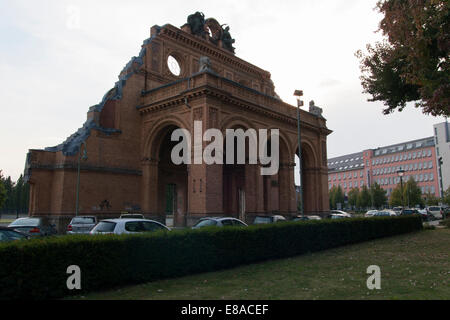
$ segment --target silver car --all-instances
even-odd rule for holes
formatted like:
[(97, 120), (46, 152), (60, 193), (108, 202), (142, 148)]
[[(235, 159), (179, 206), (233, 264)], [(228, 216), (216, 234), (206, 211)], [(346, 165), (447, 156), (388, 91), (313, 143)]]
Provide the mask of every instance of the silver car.
[(138, 233), (153, 232), (162, 230), (167, 231), (171, 229), (158, 222), (153, 220), (141, 219), (107, 219), (99, 222), (90, 232), (90, 234), (133, 234)]
[(269, 216), (256, 216), (254, 220), (253, 224), (267, 224), (279, 222), (283, 222), (287, 221), (286, 218), (280, 215), (273, 215)]
[(73, 218), (70, 222), (67, 227), (67, 234), (86, 234), (90, 232), (95, 226), (97, 224), (97, 220), (95, 216), (78, 216)]
[(49, 218), (39, 217), (28, 217), (26, 218), (19, 218), (12, 222), (8, 227), (13, 228), (13, 229), (26, 234), (32, 237), (38, 237), (56, 235), (57, 231), (55, 225), (50, 223)]
[(209, 217), (207, 218), (203, 218), (198, 221), (192, 228), (192, 229), (196, 229), (204, 227), (214, 226), (218, 227), (235, 226), (247, 227), (248, 225), (240, 220), (235, 218), (229, 217)]

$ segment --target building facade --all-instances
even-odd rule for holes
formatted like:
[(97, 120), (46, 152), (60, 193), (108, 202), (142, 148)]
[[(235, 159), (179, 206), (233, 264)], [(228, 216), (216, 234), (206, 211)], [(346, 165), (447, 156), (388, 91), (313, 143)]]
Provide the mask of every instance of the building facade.
[(450, 186), (450, 125), (447, 121), (434, 125), (434, 136), (436, 148), (435, 147), (436, 153), (437, 163), (439, 179), (439, 185), (441, 197)]
[[(269, 73), (235, 56), (228, 26), (225, 30), (215, 19), (204, 19), (204, 15), (198, 12), (188, 17), (188, 23), (179, 28), (169, 25), (151, 27), (151, 37), (144, 41), (139, 56), (133, 58), (123, 69), (115, 86), (105, 94), (101, 103), (90, 108), (87, 114), (87, 120), (81, 128), (60, 145), (42, 150), (30, 150), (27, 157), (25, 174), (30, 184), (30, 216), (50, 216), (58, 221), (66, 221), (74, 215), (76, 206), (77, 170), (80, 166), (79, 199), (79, 214), (105, 217), (116, 217), (122, 212), (139, 212), (150, 218), (164, 222), (167, 216), (172, 216), (175, 226), (190, 226), (203, 216), (234, 216), (250, 222), (255, 215), (279, 213), (289, 216), (297, 213), (294, 178), (295, 156), (298, 151), (296, 108), (283, 102), (277, 95)], [(211, 127), (225, 133), (226, 129), (279, 129), (280, 166), (277, 175), (266, 176), (260, 175), (261, 163), (239, 165), (194, 163), (175, 165), (171, 160), (171, 151), (176, 143), (170, 139), (175, 129), (186, 129), (191, 135), (194, 146), (194, 121), (201, 121), (202, 133)], [(307, 213), (320, 213), (328, 210), (326, 138), (331, 131), (327, 129), (325, 119), (319, 114), (301, 110), (302, 142), (301, 148), (304, 190), (304, 206)], [(203, 140), (200, 147), (204, 147), (208, 144)]]
[(412, 177), (417, 183), (424, 195), (430, 193), (439, 198), (439, 182), (434, 137), (420, 139), (382, 147), (375, 149), (368, 149), (361, 152), (328, 159), (328, 189), (340, 185), (346, 195), (353, 188), (361, 189), (365, 184), (368, 188), (375, 182), (386, 190), (388, 197), (400, 182), (399, 169), (404, 170), (403, 181), (406, 182)]

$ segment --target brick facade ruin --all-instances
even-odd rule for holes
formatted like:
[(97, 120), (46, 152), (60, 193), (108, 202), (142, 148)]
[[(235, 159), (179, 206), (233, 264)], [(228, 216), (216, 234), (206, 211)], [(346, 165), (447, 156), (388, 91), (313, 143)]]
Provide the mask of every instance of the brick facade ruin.
[[(294, 181), (294, 156), (298, 149), (296, 108), (283, 102), (276, 94), (270, 73), (236, 57), (230, 48), (225, 48), (221, 40), (215, 38), (214, 23), (209, 23), (211, 32), (204, 35), (194, 35), (188, 23), (180, 28), (169, 25), (151, 27), (151, 38), (144, 41), (140, 54), (129, 62), (119, 75), (119, 81), (103, 98), (101, 103), (90, 108), (84, 126), (58, 146), (41, 150), (32, 150), (28, 153), (25, 174), (30, 184), (30, 216), (50, 216), (60, 221), (66, 221), (75, 214), (77, 168), (81, 144), (85, 144), (88, 160), (81, 160), (79, 204), (80, 215), (97, 215), (101, 218), (118, 217), (121, 212), (140, 212), (149, 218), (164, 221), (167, 215), (173, 216), (175, 226), (189, 226), (203, 216), (235, 216), (250, 222), (255, 215), (279, 213), (288, 216), (296, 215), (296, 195)], [(262, 176), (259, 172), (260, 165), (219, 165), (193, 164), (176, 166), (170, 162), (170, 133), (177, 128), (184, 128), (192, 132), (194, 120), (202, 120), (204, 131), (209, 128), (218, 128), (223, 132), (228, 128), (278, 128), (280, 132), (280, 171), (275, 176)], [(326, 138), (331, 131), (327, 129), (325, 119), (320, 115), (301, 110), (302, 150), (305, 213), (320, 213), (328, 210)], [(178, 62), (181, 74), (175, 75), (170, 71), (167, 61), (170, 56)], [(201, 57), (208, 57), (211, 65), (200, 69)]]

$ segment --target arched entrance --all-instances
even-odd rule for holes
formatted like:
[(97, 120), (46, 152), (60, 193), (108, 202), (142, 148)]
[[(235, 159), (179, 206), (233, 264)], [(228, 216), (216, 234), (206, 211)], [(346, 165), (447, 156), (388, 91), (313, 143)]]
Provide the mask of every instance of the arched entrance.
[(156, 197), (153, 196), (158, 217), (163, 222), (169, 226), (181, 226), (186, 224), (185, 220), (188, 209), (188, 170), (186, 164), (174, 164), (171, 158), (172, 150), (180, 141), (171, 141), (171, 137), (174, 130), (179, 129), (177, 125), (168, 125), (160, 130), (153, 141), (152, 149), (152, 153), (157, 161), (155, 170), (156, 178), (151, 179), (150, 183), (156, 184), (155, 188), (150, 192), (156, 192)]
[[(303, 209), (305, 214), (312, 214), (317, 213), (318, 209), (315, 192), (316, 187), (315, 176), (315, 158), (314, 153), (310, 145), (306, 143), (302, 143), (301, 162), (301, 180), (300, 185), (302, 186), (303, 196)], [(295, 155), (295, 160), (297, 164), (295, 170), (294, 175), (298, 175), (299, 170), (298, 167), (298, 157), (299, 151), (297, 147)], [(296, 189), (297, 195), (297, 202), (299, 202), (300, 193)], [(297, 177), (297, 183), (299, 182)]]

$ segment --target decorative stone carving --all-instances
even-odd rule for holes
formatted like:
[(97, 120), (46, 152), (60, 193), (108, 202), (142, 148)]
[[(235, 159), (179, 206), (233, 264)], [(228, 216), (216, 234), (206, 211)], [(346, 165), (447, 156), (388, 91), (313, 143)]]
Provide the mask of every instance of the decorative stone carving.
[(204, 37), (206, 36), (205, 25), (205, 21), (204, 14), (200, 12), (195, 13), (188, 16), (187, 23), (189, 24), (191, 31), (192, 34)]
[(309, 112), (319, 117), (323, 118), (322, 113), (323, 113), (323, 109), (317, 106), (315, 106), (315, 104), (313, 100), (312, 99), (309, 103)]

